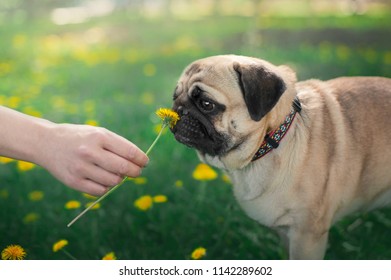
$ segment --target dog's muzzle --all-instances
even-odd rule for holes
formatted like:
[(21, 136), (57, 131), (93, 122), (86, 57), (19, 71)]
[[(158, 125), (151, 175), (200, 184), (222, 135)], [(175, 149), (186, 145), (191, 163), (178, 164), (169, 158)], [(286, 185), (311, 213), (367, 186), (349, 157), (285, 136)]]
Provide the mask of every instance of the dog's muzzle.
[(176, 140), (185, 145), (189, 147), (194, 148), (198, 150), (203, 153), (209, 154), (213, 156), (219, 154), (222, 150), (224, 141), (222, 136), (218, 133), (216, 131), (206, 118), (203, 117), (198, 114), (200, 116), (194, 116), (198, 113), (193, 113), (189, 110), (179, 106), (176, 110), (181, 118), (177, 123), (171, 130), (174, 135)]

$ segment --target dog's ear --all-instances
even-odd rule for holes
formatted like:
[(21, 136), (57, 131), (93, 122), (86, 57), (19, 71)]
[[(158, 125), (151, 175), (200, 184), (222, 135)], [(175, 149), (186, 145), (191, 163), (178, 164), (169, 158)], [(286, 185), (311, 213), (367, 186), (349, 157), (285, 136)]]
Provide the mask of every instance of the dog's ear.
[(234, 63), (233, 67), (238, 76), (238, 81), (246, 104), (250, 115), (253, 120), (258, 121), (262, 119), (276, 104), (286, 88), (285, 84), (282, 79), (275, 74), (266, 70), (263, 66), (255, 64), (244, 64)]

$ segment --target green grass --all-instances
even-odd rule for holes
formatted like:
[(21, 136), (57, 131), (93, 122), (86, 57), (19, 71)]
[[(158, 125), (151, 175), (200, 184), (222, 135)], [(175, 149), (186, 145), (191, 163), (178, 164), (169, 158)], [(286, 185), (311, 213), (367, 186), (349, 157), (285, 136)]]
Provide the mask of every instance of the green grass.
[[(380, 35), (391, 30), (389, 16), (377, 17), (280, 18), (210, 17), (196, 21), (154, 19), (150, 20), (117, 11), (114, 15), (82, 24), (57, 27), (44, 20), (21, 25), (8, 24), (0, 30), (0, 104), (26, 112), (37, 111), (44, 117), (57, 122), (84, 123), (91, 118), (103, 126), (129, 139), (146, 151), (155, 137), (154, 126), (160, 122), (153, 114), (158, 107), (171, 107), (171, 97), (177, 79), (186, 65), (196, 59), (211, 55), (231, 53), (262, 57), (277, 64), (288, 64), (296, 70), (300, 79), (312, 77), (326, 79), (342, 75), (372, 75), (391, 76), (391, 52), (387, 41)], [(19, 244), (27, 250), (27, 259), (68, 259), (62, 252), (52, 253), (52, 244), (61, 239), (67, 239), (70, 244), (65, 249), (78, 259), (100, 259), (105, 254), (113, 250), (119, 259), (188, 259), (195, 248), (201, 246), (207, 249), (206, 259), (280, 259), (286, 257), (277, 237), (272, 231), (249, 219), (234, 201), (230, 184), (223, 181), (221, 172), (216, 180), (205, 183), (193, 180), (192, 173), (198, 162), (195, 152), (175, 142), (171, 134), (167, 132), (150, 155), (150, 165), (144, 170), (145, 184), (137, 184), (133, 181), (128, 182), (103, 202), (100, 209), (89, 212), (69, 229), (65, 226), (83, 209), (69, 210), (63, 206), (70, 200), (77, 200), (83, 203), (90, 201), (79, 193), (64, 186), (39, 167), (25, 172), (18, 171), (15, 162), (0, 165), (0, 250), (10, 244)], [(330, 246), (326, 259), (391, 259), (389, 232), (391, 224), (391, 210), (383, 210), (365, 214), (359, 214), (345, 219), (331, 229)], [(153, 195), (166, 194), (168, 202), (154, 205), (146, 211), (140, 211), (132, 205), (136, 199), (144, 195)], [(36, 190), (43, 191), (44, 199), (31, 202), (29, 194)], [(28, 213), (37, 213), (38, 219), (33, 222), (23, 222)], [(94, 44), (85, 39), (92, 34), (99, 34), (101, 39)], [(330, 30), (342, 35), (336, 38), (330, 35)], [(175, 186), (178, 179), (184, 183), (182, 187)], [(372, 35), (374, 40), (364, 40)]]

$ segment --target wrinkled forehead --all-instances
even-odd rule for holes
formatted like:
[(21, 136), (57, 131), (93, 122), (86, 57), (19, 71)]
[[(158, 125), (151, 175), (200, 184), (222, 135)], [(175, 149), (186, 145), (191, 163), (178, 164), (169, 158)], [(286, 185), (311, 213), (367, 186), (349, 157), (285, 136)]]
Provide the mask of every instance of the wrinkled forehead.
[(210, 58), (197, 61), (189, 65), (183, 72), (181, 77), (178, 82), (176, 90), (176, 94), (190, 93), (195, 87), (198, 87), (206, 93), (209, 97), (221, 102), (226, 102), (227, 92), (238, 88), (238, 79), (233, 67), (233, 62), (228, 59), (213, 59)]

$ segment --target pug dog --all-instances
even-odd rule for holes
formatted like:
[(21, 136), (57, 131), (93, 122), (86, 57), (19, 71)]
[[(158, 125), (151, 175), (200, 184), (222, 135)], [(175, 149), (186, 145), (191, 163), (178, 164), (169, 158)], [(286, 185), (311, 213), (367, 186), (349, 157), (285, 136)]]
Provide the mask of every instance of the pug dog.
[(391, 201), (391, 79), (379, 77), (342, 77), (327, 81), (313, 80), (298, 82), (294, 71), (286, 66), (277, 66), (258, 58), (230, 55), (224, 55), (206, 58), (193, 62), (183, 72), (175, 88), (173, 108), (181, 118), (172, 130), (177, 141), (197, 150), (199, 157), (202, 161), (225, 171), (231, 178), (236, 199), (249, 217), (268, 227), (275, 229), (286, 243), (290, 259), (323, 259), (326, 250), (329, 229), (338, 219), (360, 209), (371, 209), (385, 205)]

